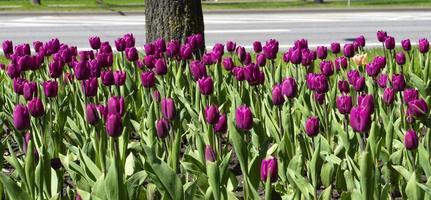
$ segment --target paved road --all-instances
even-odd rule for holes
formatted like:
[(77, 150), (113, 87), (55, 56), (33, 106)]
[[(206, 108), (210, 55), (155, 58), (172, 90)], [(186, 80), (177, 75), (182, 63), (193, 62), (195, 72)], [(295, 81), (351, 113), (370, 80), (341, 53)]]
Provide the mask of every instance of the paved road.
[[(206, 13), (204, 17), (207, 42), (209, 47), (216, 42), (224, 43), (229, 40), (234, 40), (243, 46), (250, 47), (253, 41), (258, 40), (264, 41), (271, 38), (279, 40), (282, 48), (286, 48), (291, 45), (294, 40), (302, 38), (308, 39), (311, 46), (326, 45), (333, 41), (346, 42), (363, 33), (367, 39), (367, 46), (379, 45), (374, 34), (378, 30), (386, 30), (396, 38), (398, 43), (401, 39), (410, 38), (415, 41), (423, 37), (431, 38), (431, 11), (410, 10), (408, 11), (336, 11), (332, 12), (316, 11), (293, 12), (285, 11), (263, 12), (215, 13)], [(125, 33), (132, 32), (137, 38), (137, 45), (141, 47), (145, 41), (145, 20), (143, 15), (137, 14), (123, 16), (114, 14), (110, 15), (104, 14), (100, 15), (52, 15), (43, 16), (39, 15), (29, 16), (10, 15), (0, 16), (0, 41), (7, 39), (13, 40), (15, 44), (37, 40), (45, 41), (53, 37), (58, 37), (62, 42), (78, 46), (80, 48), (88, 48), (88, 37), (98, 35), (104, 40), (109, 40), (112, 44), (114, 39), (121, 36)]]

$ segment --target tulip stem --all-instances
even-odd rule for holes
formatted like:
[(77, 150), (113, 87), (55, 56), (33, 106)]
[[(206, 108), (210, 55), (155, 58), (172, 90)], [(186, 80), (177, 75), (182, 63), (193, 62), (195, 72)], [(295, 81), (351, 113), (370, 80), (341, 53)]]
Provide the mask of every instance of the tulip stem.
[(415, 152), (413, 151), (407, 151), (408, 156), (413, 168), (414, 171), (416, 169), (415, 156)]
[(268, 173), (267, 178), (265, 182), (265, 200), (269, 200), (273, 199), (271, 197), (272, 190), (271, 192), (271, 177), (270, 173)]
[(274, 59), (271, 59), (272, 70), (271, 73), (273, 82), (273, 86), (274, 85), (276, 81), (275, 78), (275, 63)]
[(278, 118), (280, 130), (280, 137), (279, 135), (280, 139), (281, 139), (283, 135), (284, 131), (283, 132), (283, 127), (282, 122), (283, 124), (282, 117), (282, 106), (279, 106), (278, 111)]

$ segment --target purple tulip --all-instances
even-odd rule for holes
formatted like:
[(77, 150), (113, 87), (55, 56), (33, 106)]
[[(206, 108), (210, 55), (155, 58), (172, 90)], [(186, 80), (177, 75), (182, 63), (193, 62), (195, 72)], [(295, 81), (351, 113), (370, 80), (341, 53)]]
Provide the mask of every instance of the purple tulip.
[(318, 46), (317, 49), (317, 57), (320, 59), (326, 59), (327, 55), (327, 47), (323, 46)]
[(199, 92), (200, 90), (201, 94), (207, 96), (212, 94), (213, 90), (213, 82), (212, 78), (208, 76), (209, 77), (204, 77), (198, 80)]
[(279, 48), (279, 42), (273, 39), (272, 39), (268, 41), (267, 41), (264, 47), (263, 46), (263, 51), (266, 57), (266, 58), (271, 59), (275, 59), (277, 55)]
[(376, 65), (374, 63), (371, 63), (367, 64), (365, 68), (366, 68), (366, 70), (367, 74), (371, 77), (375, 77), (380, 73), (380, 69), (382, 68), (380, 68)]
[(247, 52), (243, 63), (244, 65), (248, 65), (251, 64), (251, 56), (249, 52)]
[(163, 98), (161, 102), (161, 107), (162, 113), (165, 119), (168, 119), (166, 120), (170, 121), (174, 120), (176, 112), (175, 107), (175, 105), (173, 99), (167, 98)]
[(122, 38), (117, 38), (114, 42), (117, 50), (118, 52), (122, 52), (125, 51), (126, 47), (126, 44), (124, 39)]
[(141, 81), (142, 85), (146, 88), (150, 88), (154, 87), (155, 83), (155, 75), (154, 73), (150, 71), (145, 71), (147, 72), (142, 72), (141, 77)]
[(387, 32), (383, 31), (378, 31), (377, 33), (377, 37), (378, 41), (383, 43), (384, 42), (385, 42), (387, 36)]
[(101, 76), (101, 71), (102, 65), (101, 67), (101, 62), (100, 62), (96, 60), (92, 60), (88, 63), (90, 63), (90, 77), (93, 78), (97, 78)]
[(179, 41), (177, 40), (171, 40), (168, 44), (166, 51), (166, 55), (169, 57), (174, 58), (172, 57), (177, 57), (180, 53), (180, 49), (181, 45)]
[(294, 98), (297, 94), (297, 85), (295, 79), (294, 79), (290, 77), (284, 80), (281, 85), (282, 94), (288, 98)]
[(89, 40), (90, 47), (95, 50), (99, 49), (101, 45), (101, 41), (99, 37), (95, 36), (96, 37), (90, 37)]
[(333, 75), (334, 74), (334, 70), (333, 63), (330, 61), (323, 61), (320, 63), (320, 67), (321, 73), (328, 77), (329, 76)]
[(13, 45), (12, 41), (8, 40), (4, 40), (6, 41), (3, 41), (2, 46), (4, 54), (4, 55), (8, 55), (13, 54)]
[(358, 106), (359, 107), (354, 107), (351, 109), (350, 116), (350, 125), (354, 131), (360, 133), (364, 133), (369, 131), (371, 127), (371, 114), (372, 113), (368, 112), (367, 108), (362, 107)]
[(388, 76), (385, 74), (381, 74), (377, 80), (376, 81), (377, 85), (381, 88), (386, 88), (387, 84)]
[(405, 79), (403, 75), (401, 74), (393, 74), (392, 77), (392, 85), (395, 92), (402, 91), (405, 89), (406, 85)]
[(313, 90), (319, 93), (325, 93), (329, 91), (329, 84), (327, 79), (325, 75), (321, 74), (312, 74), (310, 73), (307, 78), (307, 84), (311, 90)]
[(160, 102), (160, 92), (158, 90), (154, 90), (152, 94), (152, 97), (153, 101), (158, 102)]
[(325, 101), (325, 93), (320, 93), (314, 92), (313, 95), (314, 100), (320, 105), (322, 105)]
[(225, 58), (224, 58), (222, 63), (224, 68), (228, 71), (231, 71), (234, 67), (234, 63), (231, 57), (227, 57)]
[(272, 90), (272, 101), (273, 105), (278, 106), (283, 104), (284, 103), (284, 99), (282, 91), (282, 86), (280, 85), (274, 85), (273, 89)]
[(262, 50), (262, 45), (260, 41), (254, 41), (253, 44), (253, 49), (255, 53), (260, 53)]
[(97, 95), (98, 87), (98, 82), (97, 78), (89, 78), (89, 79), (82, 81), (82, 89), (86, 97), (93, 97)]
[(214, 151), (210, 145), (206, 145), (205, 152), (205, 160), (210, 162), (214, 162), (216, 160), (216, 156)]
[(402, 48), (406, 51), (410, 51), (411, 49), (411, 44), (410, 39), (403, 39), (402, 41), (401, 39), (401, 44)]
[(427, 39), (423, 38), (419, 40), (419, 45), (418, 43), (419, 49), (419, 51), (423, 54), (427, 53), (429, 50), (429, 43)]
[(260, 66), (261, 67), (265, 66), (266, 64), (266, 58), (264, 54), (258, 54), (256, 57), (256, 65)]
[(23, 95), (26, 100), (31, 100), (33, 97), (37, 96), (37, 84), (34, 82), (26, 81), (23, 86)]
[(307, 66), (311, 65), (311, 64), (314, 60), (314, 55), (312, 54), (316, 52), (312, 52), (307, 49), (302, 49), (302, 53), (301, 57), (302, 57), (301, 63), (303, 66)]
[(419, 99), (419, 95), (418, 90), (412, 88), (408, 88), (403, 91), (403, 95), (404, 103), (407, 104), (411, 101)]
[(337, 54), (340, 52), (341, 46), (340, 48), (340, 43), (334, 42), (332, 43), (331, 44), (331, 49), (332, 53)]
[[(206, 76), (207, 76), (206, 70), (206, 66), (201, 62), (199, 60), (195, 60), (191, 62), (190, 67), (190, 72), (192, 76), (192, 78), (196, 81), (197, 81), (202, 78)], [(227, 62), (229, 62), (228, 60)]]
[(309, 117), (306, 121), (305, 126), (305, 130), (308, 136), (312, 137), (317, 136), (317, 135), (319, 132), (319, 119), (316, 117)]
[(162, 139), (166, 138), (169, 134), (169, 128), (170, 130), (169, 123), (166, 119), (162, 118), (156, 121), (156, 131), (158, 138)]
[(347, 67), (347, 61), (346, 57), (339, 57), (335, 59), (335, 65), (337, 70), (340, 70), (341, 68), (346, 69)]
[(425, 116), (428, 112), (428, 107), (426, 102), (422, 99), (416, 99), (418, 100), (413, 100), (408, 103), (408, 111), (407, 109), (408, 115), (416, 117), (421, 117)]
[(244, 81), (245, 79), (245, 71), (243, 67), (234, 67), (233, 71), (232, 69), (232, 74), (234, 75), (236, 80), (239, 81)]
[(123, 116), (125, 112), (125, 106), (124, 97), (117, 96), (113, 96), (109, 98), (107, 104), (108, 113), (111, 114), (117, 114), (121, 116)]
[(45, 96), (48, 97), (56, 97), (58, 93), (58, 82), (56, 81), (49, 80), (42, 83), (42, 84)]
[(90, 74), (90, 67), (88, 62), (86, 61), (79, 61), (74, 67), (74, 73), (77, 80), (84, 80), (89, 78)]
[(117, 138), (122, 134), (122, 131), (123, 127), (122, 122), (121, 115), (113, 113), (109, 113), (106, 120), (105, 124), (106, 132), (110, 137)]
[(338, 96), (336, 99), (336, 105), (338, 110), (341, 114), (345, 115), (349, 114), (352, 108), (352, 100), (351, 96), (346, 96), (342, 95), (344, 96)]
[(220, 118), (219, 116), (217, 123), (214, 125), (213, 130), (214, 128), (214, 132), (219, 133), (225, 133), (227, 130), (227, 118), (226, 114), (222, 114), (224, 115), (220, 115)]
[(381, 69), (384, 69), (386, 65), (386, 58), (382, 56), (376, 56), (373, 61), (374, 65), (375, 65)]
[(395, 59), (397, 64), (400, 65), (404, 65), (406, 62), (406, 58), (404, 53), (402, 52), (400, 52), (396, 54)]
[(147, 56), (149, 55), (153, 55), (155, 52), (155, 48), (154, 44), (150, 43), (148, 43), (144, 45), (144, 50)]
[(384, 42), (385, 48), (389, 50), (391, 50), (395, 48), (395, 39), (391, 36), (387, 36)]
[(137, 61), (139, 59), (139, 55), (137, 49), (134, 47), (130, 47), (132, 48), (127, 48), (125, 51), (127, 60), (131, 62)]
[(289, 50), (291, 52), (290, 55), (290, 61), (292, 64), (296, 64), (296, 65), (301, 63), (302, 59), (302, 53), (300, 49), (292, 49), (291, 51)]
[(164, 39), (162, 38), (158, 38), (160, 39), (156, 39), (154, 42), (154, 43), (156, 50), (157, 53), (164, 53), (166, 50), (166, 44)]
[(341, 93), (346, 93), (347, 95), (350, 91), (349, 85), (348, 81), (344, 80), (340, 80), (339, 82), (338, 80), (338, 88)]
[(50, 64), (49, 62), (49, 74), (51, 78), (56, 78), (60, 77), (62, 72), (63, 64), (61, 61), (57, 61), (53, 60)]
[(6, 72), (8, 76), (12, 79), (18, 78), (19, 77), (21, 72), (17, 67), (17, 66), (13, 64), (9, 64), (7, 68), (7, 71)]
[(106, 86), (109, 86), (114, 85), (115, 81), (113, 73), (111, 70), (109, 70), (101, 72), (101, 76), (102, 84)]
[(63, 167), (63, 166), (60, 159), (58, 158), (52, 158), (50, 161), (51, 168), (55, 170), (57, 170)]
[(92, 125), (96, 125), (98, 123), (99, 119), (98, 111), (96, 105), (94, 104), (88, 104), (86, 107), (86, 119), (88, 123)]
[(23, 92), (24, 84), (28, 81), (22, 78), (16, 78), (14, 79), (13, 80), (13, 88), (15, 93), (21, 95), (23, 95)]
[(260, 71), (259, 67), (253, 64), (249, 64), (251, 65), (247, 65), (244, 69), (244, 72), (245, 78), (249, 84), (253, 86), (255, 85), (262, 84), (264, 81), (264, 75), (263, 71)]
[(394, 96), (395, 94), (394, 90), (390, 88), (386, 88), (384, 91), (383, 98), (383, 102), (387, 104), (388, 105), (389, 105), (393, 104), (394, 100)]
[(353, 57), (355, 52), (354, 45), (352, 44), (345, 44), (343, 49), (343, 53), (345, 57), (349, 58)]
[(365, 39), (366, 38), (362, 35), (361, 35), (357, 37), (355, 41), (356, 41), (357, 45), (360, 47), (365, 47), (365, 42), (366, 44)]
[(212, 124), (213, 125), (217, 123), (220, 116), (219, 110), (217, 105), (210, 105), (205, 108), (205, 119), (208, 124)]
[(38, 118), (44, 115), (44, 107), (42, 101), (38, 98), (36, 97), (34, 98), (28, 102), (27, 106), (29, 111), (30, 115), (36, 118)]
[(167, 74), (167, 66), (165, 60), (162, 58), (156, 60), (155, 65), (154, 72), (158, 75), (163, 75)]
[(237, 55), (239, 59), (241, 62), (242, 64), (246, 58), (246, 51), (244, 47), (240, 46), (238, 46), (236, 50)]
[(374, 97), (371, 95), (361, 94), (363, 95), (358, 96), (358, 105), (363, 108), (368, 112), (372, 114), (373, 113), (374, 113), (375, 104), (374, 101)]
[(113, 73), (114, 79), (114, 84), (117, 86), (121, 86), (125, 84), (126, 80), (126, 72), (124, 71), (116, 71)]
[(406, 133), (404, 139), (404, 144), (406, 149), (409, 150), (413, 150), (417, 149), (419, 141), (419, 139), (416, 133), (413, 129), (409, 129)]
[(239, 129), (244, 130), (249, 130), (252, 128), (253, 124), (253, 118), (252, 113), (249, 107), (242, 105), (236, 109), (235, 118), (236, 125)]
[(261, 179), (264, 182), (266, 182), (268, 178), (269, 178), (271, 182), (275, 182), (277, 179), (278, 167), (277, 160), (276, 158), (271, 156), (267, 159), (262, 160), (260, 173)]
[(130, 48), (135, 46), (135, 39), (133, 35), (134, 34), (129, 33), (127, 35), (126, 33), (123, 37), (123, 40), (124, 38), (126, 44), (126, 48)]
[(294, 47), (300, 49), (308, 49), (308, 41), (305, 39), (298, 39), (300, 40), (296, 40), (294, 43)]
[(180, 52), (181, 57), (183, 60), (187, 60), (192, 58), (192, 53), (193, 51), (191, 46), (187, 43), (185, 44), (181, 47)]
[(21, 104), (17, 104), (19, 105), (16, 105), (14, 110), (13, 113), (13, 122), (14, 126), (17, 130), (22, 131), (27, 129), (30, 128), (30, 116), (28, 110), (26, 106)]
[(227, 51), (231, 53), (235, 51), (236, 47), (236, 43), (232, 41), (228, 41), (226, 44), (226, 47)]

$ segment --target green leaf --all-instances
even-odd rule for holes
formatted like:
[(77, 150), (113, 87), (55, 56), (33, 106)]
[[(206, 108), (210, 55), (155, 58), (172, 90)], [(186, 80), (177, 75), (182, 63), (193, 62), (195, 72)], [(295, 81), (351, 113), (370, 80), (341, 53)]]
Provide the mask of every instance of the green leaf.
[(416, 176), (415, 172), (413, 172), (409, 179), (405, 188), (405, 192), (409, 200), (410, 199), (415, 200), (419, 199), (423, 199), (423, 191), (421, 190), (419, 190), (417, 183)]
[(325, 190), (323, 190), (319, 199), (324, 200), (331, 200), (332, 194), (332, 186), (327, 187)]
[(211, 188), (213, 195), (214, 199), (220, 199), (220, 179), (219, 168), (217, 162), (213, 162), (207, 161), (207, 172), (209, 184)]
[(411, 173), (406, 169), (402, 166), (397, 165), (393, 165), (392, 168), (393, 168), (397, 171), (403, 176), (406, 181), (408, 181), (410, 179)]
[(115, 162), (119, 162), (118, 160), (113, 162), (112, 162), (105, 179), (105, 189), (107, 193), (107, 198), (110, 200), (119, 200), (123, 198), (121, 196), (120, 185), (122, 181), (123, 180), (119, 180), (119, 176), (117, 167), (116, 166)]
[(374, 199), (373, 198), (374, 181), (373, 170), (374, 166), (373, 162), (371, 158), (371, 154), (367, 151), (366, 151), (362, 153), (360, 161), (360, 176), (361, 192), (363, 195), (364, 200)]
[(14, 181), (10, 178), (2, 173), (0, 173), (0, 180), (6, 192), (11, 200), (24, 200), (31, 199), (31, 198), (27, 193), (27, 192), (17, 185), (15, 181)]

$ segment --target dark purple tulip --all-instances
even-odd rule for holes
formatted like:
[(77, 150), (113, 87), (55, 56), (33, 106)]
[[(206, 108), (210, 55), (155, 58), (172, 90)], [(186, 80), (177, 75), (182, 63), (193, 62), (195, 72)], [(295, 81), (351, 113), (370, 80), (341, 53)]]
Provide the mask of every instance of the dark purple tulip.
[(68, 63), (72, 61), (72, 51), (68, 48), (67, 48), (63, 50), (62, 49), (61, 54), (62, 62), (64, 63)]
[(244, 130), (249, 130), (252, 128), (253, 124), (253, 118), (252, 113), (249, 107), (242, 105), (236, 109), (235, 118), (236, 125), (239, 129)]
[(216, 43), (216, 45), (215, 43), (212, 49), (213, 53), (216, 52), (220, 52), (221, 55), (225, 54), (224, 53), (224, 45), (220, 43)]
[(115, 82), (113, 72), (110, 70), (105, 71), (101, 72), (101, 77), (102, 83), (103, 85), (108, 86), (114, 85)]
[(118, 38), (114, 41), (117, 51), (119, 52), (123, 52), (126, 48), (126, 44), (124, 39), (122, 38)]
[(358, 70), (352, 70), (348, 72), (347, 75), (349, 83), (352, 85), (355, 83), (358, 78), (360, 78), (360, 74)]
[(384, 43), (387, 36), (387, 32), (383, 31), (378, 31), (377, 33), (377, 37), (378, 41), (383, 43), (383, 41)]
[(207, 96), (212, 94), (213, 90), (213, 82), (212, 78), (208, 76), (209, 77), (204, 77), (198, 80), (198, 84), (201, 94)]
[(152, 94), (153, 101), (158, 102), (160, 102), (160, 92), (158, 90), (154, 90)]
[(154, 43), (156, 50), (157, 53), (164, 53), (166, 50), (166, 44), (164, 39), (162, 38), (158, 38), (160, 39), (156, 39), (154, 42)]
[(310, 88), (311, 89), (319, 93), (325, 93), (329, 91), (329, 84), (327, 79), (325, 75), (321, 74), (314, 74), (316, 75), (309, 76), (307, 81)]
[(395, 48), (395, 39), (391, 36), (387, 36), (384, 42), (385, 46), (385, 48), (391, 50)]
[(338, 88), (341, 93), (346, 93), (347, 95), (350, 91), (349, 85), (348, 81), (344, 80), (340, 80), (339, 82), (338, 80)]
[(320, 93), (314, 92), (313, 95), (314, 100), (320, 105), (322, 105), (324, 103), (325, 99), (325, 93)]
[(402, 48), (406, 51), (410, 51), (411, 49), (411, 44), (410, 39), (403, 39), (402, 41), (401, 39), (401, 44)]
[(305, 126), (305, 130), (308, 136), (312, 137), (317, 136), (317, 135), (319, 132), (319, 119), (316, 117), (309, 117), (306, 121)]
[(30, 69), (30, 65), (28, 64), (30, 64), (32, 60), (30, 56), (26, 55), (25, 56), (19, 57), (18, 61), (17, 66), (18, 67), (20, 71), (26, 71)]
[(313, 63), (314, 57), (313, 52), (312, 52), (307, 49), (302, 49), (302, 56), (301, 56), (302, 58), (301, 63), (303, 66), (307, 66), (311, 65), (312, 61)]
[(368, 64), (367, 64), (365, 68), (366, 68), (366, 70), (367, 74), (371, 77), (376, 77), (379, 73), (381, 68), (380, 68), (376, 65), (374, 63), (370, 63)]
[(89, 78), (90, 74), (90, 67), (88, 62), (86, 61), (80, 61), (74, 66), (74, 70), (75, 76), (77, 80), (84, 80)]
[(264, 54), (258, 54), (256, 57), (256, 65), (260, 66), (261, 67), (265, 66), (266, 64), (266, 58)]
[(192, 78), (196, 81), (197, 81), (202, 78), (206, 76), (207, 76), (206, 70), (206, 66), (201, 62), (199, 60), (195, 60), (191, 62), (190, 67), (190, 72), (192, 76)]
[(88, 63), (90, 63), (90, 77), (93, 78), (97, 78), (101, 76), (101, 69), (102, 67), (100, 62), (96, 60), (92, 60)]
[(162, 58), (156, 60), (155, 65), (154, 72), (158, 75), (165, 75), (167, 72), (167, 66), (165, 60)]
[(417, 149), (419, 143), (419, 139), (416, 133), (413, 129), (409, 129), (406, 133), (404, 139), (404, 144), (406, 149), (409, 150), (413, 150)]
[(386, 88), (387, 84), (388, 76), (385, 74), (381, 74), (377, 80), (376, 81), (377, 85), (381, 88)]
[(330, 76), (334, 74), (334, 70), (333, 63), (330, 61), (323, 61), (320, 63), (320, 67), (321, 73), (325, 75), (326, 76)]
[(93, 97), (97, 95), (98, 87), (98, 82), (97, 78), (89, 78), (89, 79), (82, 81), (82, 88), (86, 97)]
[(331, 43), (331, 49), (332, 53), (337, 54), (340, 52), (341, 46), (340, 48), (340, 43), (336, 42), (332, 42), (334, 43)]
[(181, 47), (180, 52), (181, 57), (183, 60), (187, 60), (191, 58), (192, 56), (193, 49), (192, 48), (187, 42), (186, 44), (185, 44)]
[(283, 55), (283, 60), (285, 63), (289, 63), (290, 61), (290, 54), (291, 52), (290, 51), (286, 51)]
[(323, 46), (318, 46), (317, 49), (317, 57), (320, 59), (326, 59), (327, 55), (327, 47)]
[(342, 95), (344, 96), (338, 96), (336, 99), (336, 105), (338, 110), (341, 114), (346, 115), (350, 113), (352, 106), (352, 100), (351, 96), (346, 96)]
[(11, 64), (9, 64), (7, 68), (7, 71), (6, 72), (8, 76), (12, 79), (18, 78), (19, 77), (21, 72), (16, 66), (17, 65)]
[(355, 52), (354, 45), (352, 44), (345, 44), (343, 49), (343, 53), (345, 57), (349, 58), (353, 57)]
[(143, 60), (144, 65), (149, 69), (153, 69), (155, 66), (153, 65), (155, 65), (154, 61), (155, 59), (153, 55), (146, 55)]
[(278, 167), (277, 160), (276, 158), (271, 156), (270, 158), (262, 160), (260, 173), (261, 179), (264, 182), (266, 182), (268, 178), (269, 178), (271, 182), (275, 182), (277, 179)]
[(106, 120), (105, 124), (106, 132), (109, 136), (115, 138), (119, 137), (122, 133), (122, 128), (123, 130), (121, 115), (113, 113), (109, 113)]
[(101, 45), (101, 41), (99, 37), (97, 36), (93, 37), (90, 37), (89, 40), (90, 47), (95, 50), (99, 49)]
[(383, 102), (389, 105), (391, 105), (394, 101), (394, 97), (395, 93), (393, 89), (389, 88), (386, 88), (384, 91), (383, 98)]
[(99, 116), (97, 108), (95, 104), (88, 104), (86, 107), (86, 119), (88, 123), (92, 125), (96, 125), (97, 124), (99, 120)]
[(271, 59), (275, 59), (277, 55), (279, 48), (279, 42), (273, 39), (267, 41), (265, 45), (264, 47), (263, 45), (263, 51), (266, 57), (266, 58)]
[(210, 162), (214, 162), (216, 160), (216, 156), (214, 151), (210, 145), (206, 145), (205, 152), (205, 160)]
[(402, 52), (400, 52), (396, 54), (395, 59), (397, 64), (400, 65), (404, 65), (406, 62), (406, 58), (404, 53)]
[(418, 43), (419, 49), (419, 51), (424, 54), (425, 52), (426, 54), (429, 50), (429, 43), (427, 39), (423, 38), (419, 40), (419, 45)]
[(4, 40), (6, 41), (3, 41), (2, 46), (4, 54), (7, 55), (13, 54), (13, 45), (12, 41), (8, 40)]
[(428, 112), (428, 107), (426, 102), (422, 99), (416, 99), (418, 100), (413, 100), (408, 103), (408, 111), (409, 115), (411, 115), (417, 117), (421, 117), (425, 116)]
[(361, 35), (357, 37), (355, 41), (356, 41), (357, 45), (360, 47), (365, 47), (365, 43), (366, 43), (365, 37), (362, 35)]
[(30, 128), (30, 116), (28, 110), (26, 106), (21, 104), (17, 104), (19, 105), (16, 105), (14, 110), (13, 113), (13, 122), (14, 126), (17, 130), (22, 131), (27, 129)]
[(52, 158), (50, 161), (51, 168), (55, 170), (57, 170), (63, 167), (63, 166), (60, 159), (58, 158)]
[(308, 41), (305, 39), (299, 39), (301, 40), (296, 40), (294, 43), (294, 47), (300, 49), (308, 49)]
[(219, 110), (217, 105), (210, 105), (205, 108), (205, 119), (208, 124), (212, 124), (213, 125), (217, 123), (220, 116)]
[(207, 65), (211, 65), (214, 64), (214, 61), (211, 53), (205, 53), (203, 54), (201, 59), (203, 64)]
[(340, 68), (346, 69), (347, 67), (347, 59), (344, 57), (339, 57), (335, 59), (335, 65), (337, 70), (340, 70)]
[(255, 53), (260, 53), (262, 50), (262, 45), (260, 41), (254, 41), (253, 44), (253, 49)]
[(228, 71), (231, 71), (234, 67), (234, 63), (231, 57), (227, 57), (225, 58), (224, 58), (222, 63), (224, 68)]
[(167, 98), (163, 98), (161, 102), (161, 107), (162, 113), (165, 119), (168, 119), (166, 120), (170, 121), (174, 120), (176, 112), (175, 107), (175, 105), (173, 99)]
[(15, 93), (21, 95), (23, 95), (23, 91), (24, 85), (27, 81), (27, 80), (20, 78), (16, 78), (14, 79), (13, 80), (13, 88)]
[(253, 64), (249, 64), (251, 65), (247, 65), (244, 69), (245, 78), (249, 84), (253, 86), (258, 84), (263, 83), (264, 79), (264, 73), (261, 71), (260, 71), (259, 67)]
[(26, 100), (31, 100), (33, 97), (37, 96), (37, 84), (34, 82), (26, 81), (23, 86), (23, 95)]
[(108, 107), (103, 105), (96, 105), (97, 108), (101, 117), (103, 117), (103, 118), (105, 121), (109, 113), (108, 111)]
[(355, 132), (364, 133), (369, 131), (371, 127), (371, 114), (372, 113), (368, 112), (367, 108), (358, 106), (359, 107), (354, 107), (351, 109), (350, 116), (350, 125)]
[(300, 49), (293, 49), (290, 54), (290, 62), (293, 64), (300, 64), (302, 60), (302, 53)]
[(282, 105), (284, 103), (284, 99), (282, 91), (282, 86), (280, 85), (274, 85), (274, 86), (272, 90), (272, 101), (273, 105), (278, 106), (278, 105)]
[(113, 96), (108, 99), (107, 107), (109, 115), (110, 114), (117, 114), (121, 116), (123, 116), (125, 112), (125, 106), (124, 97), (117, 96)]
[(410, 102), (410, 101), (419, 99), (419, 95), (418, 90), (412, 88), (408, 88), (403, 91), (403, 95), (404, 103), (407, 104)]
[(214, 125), (213, 130), (214, 128), (214, 132), (219, 133), (225, 133), (227, 130), (227, 118), (226, 114), (222, 114), (224, 115), (220, 115), (220, 118), (219, 116), (217, 123)]
[(381, 69), (385, 68), (386, 64), (386, 58), (382, 56), (376, 56), (373, 61), (374, 65), (375, 65)]
[(123, 37), (125, 41), (126, 45), (126, 48), (130, 48), (135, 46), (135, 39), (132, 33), (127, 33), (129, 34), (125, 34)]
[(243, 63), (244, 65), (248, 65), (251, 64), (251, 56), (249, 52), (247, 52)]
[(42, 84), (44, 91), (45, 96), (48, 97), (56, 97), (58, 92), (58, 82), (56, 81), (49, 80), (42, 83)]
[(170, 130), (169, 124), (167, 120), (163, 118), (162, 118), (156, 121), (156, 131), (158, 138), (162, 139), (166, 138), (169, 134), (169, 128)]
[(139, 59), (139, 55), (137, 49), (134, 47), (130, 47), (132, 48), (127, 48), (126, 51), (125, 50), (127, 60), (133, 62), (138, 60)]
[(297, 94), (297, 86), (296, 82), (294, 78), (289, 77), (284, 80), (281, 85), (282, 93), (282, 94), (288, 98), (294, 98)]
[(245, 71), (243, 67), (235, 67), (232, 71), (233, 75), (234, 75), (236, 80), (239, 81), (244, 81), (245, 79)]
[(147, 72), (142, 72), (141, 77), (141, 81), (142, 85), (146, 88), (150, 88), (154, 87), (155, 83), (155, 75), (154, 73), (150, 71), (145, 71)]
[(402, 91), (405, 89), (406, 85), (405, 79), (403, 75), (401, 74), (393, 74), (392, 77), (392, 85), (395, 92)]
[(114, 79), (114, 84), (117, 86), (121, 86), (125, 84), (126, 80), (126, 72), (124, 71), (116, 71), (113, 73)]
[(243, 63), (246, 57), (246, 51), (244, 47), (240, 46), (238, 46), (236, 50), (236, 51), (238, 57), (241, 62), (242, 63)]
[(357, 91), (363, 91), (365, 88), (365, 77), (360, 77), (358, 78), (357, 78), (355, 82), (354, 82), (352, 86), (353, 86), (353, 88)]
[(27, 106), (28, 108), (28, 110), (31, 115), (32, 116), (36, 118), (40, 117), (44, 115), (44, 107), (42, 101), (38, 98), (36, 97), (34, 98), (28, 102)]
[(235, 51), (236, 47), (236, 43), (232, 41), (228, 41), (226, 44), (226, 47), (227, 51), (231, 53)]
[(151, 43), (148, 43), (144, 45), (144, 49), (147, 56), (149, 55), (153, 55), (155, 52), (155, 45)]
[(166, 51), (167, 56), (172, 58), (173, 57), (177, 57), (180, 53), (180, 49), (181, 45), (179, 41), (177, 40), (171, 40), (168, 44)]

